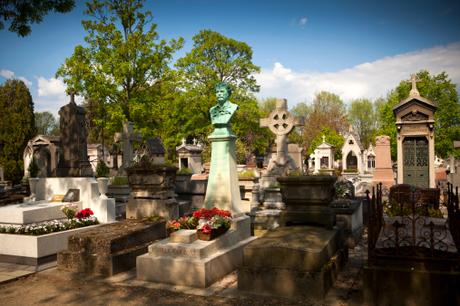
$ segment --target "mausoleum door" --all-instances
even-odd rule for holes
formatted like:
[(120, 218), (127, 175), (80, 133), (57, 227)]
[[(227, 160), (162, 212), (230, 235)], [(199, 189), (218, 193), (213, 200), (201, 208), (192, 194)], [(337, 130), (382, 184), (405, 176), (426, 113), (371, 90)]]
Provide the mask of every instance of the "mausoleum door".
[(346, 158), (346, 169), (350, 169), (357, 170), (358, 167), (357, 162), (357, 157), (352, 153), (354, 152), (350, 151)]
[(412, 185), (420, 187), (429, 187), (428, 142), (425, 137), (406, 137), (403, 142), (403, 183)]

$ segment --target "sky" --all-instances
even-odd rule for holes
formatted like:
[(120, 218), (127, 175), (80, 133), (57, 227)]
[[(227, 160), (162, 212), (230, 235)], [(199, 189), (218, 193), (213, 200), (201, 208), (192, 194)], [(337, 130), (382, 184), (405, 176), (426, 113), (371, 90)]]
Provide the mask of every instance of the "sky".
[[(290, 108), (300, 102), (312, 103), (315, 93), (324, 90), (338, 94), (346, 103), (358, 98), (374, 99), (384, 97), (404, 79), (409, 79), (411, 74), (425, 68), (434, 75), (445, 71), (459, 90), (460, 78), (460, 1), (342, 0), (278, 0), (157, 0), (146, 2), (146, 8), (152, 11), (160, 39), (184, 38), (186, 42), (183, 49), (176, 53), (175, 59), (184, 56), (193, 46), (192, 37), (202, 29), (210, 29), (237, 40), (246, 42), (253, 49), (253, 62), (261, 68), (261, 72), (255, 75), (261, 90), (255, 95), (260, 99), (271, 97), (286, 98)], [(65, 94), (65, 86), (61, 79), (55, 79), (55, 72), (78, 44), (84, 45), (85, 33), (80, 21), (87, 19), (84, 14), (85, 6), (84, 1), (77, 1), (73, 11), (65, 14), (52, 13), (45, 16), (42, 23), (33, 25), (31, 34), (24, 38), (5, 30), (0, 30), (0, 84), (11, 77), (24, 80), (31, 92), (36, 111), (51, 111), (55, 116), (60, 108), (70, 100)]]

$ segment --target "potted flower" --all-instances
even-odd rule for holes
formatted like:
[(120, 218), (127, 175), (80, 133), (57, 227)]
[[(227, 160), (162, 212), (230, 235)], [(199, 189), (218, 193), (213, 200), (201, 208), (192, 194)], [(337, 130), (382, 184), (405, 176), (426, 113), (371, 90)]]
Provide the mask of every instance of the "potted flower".
[(109, 180), (108, 177), (109, 173), (109, 169), (103, 160), (99, 160), (96, 169), (96, 174), (98, 185), (99, 191), (101, 195), (101, 198), (107, 198), (108, 184)]
[(197, 234), (198, 239), (208, 241), (214, 239), (219, 236), (225, 233), (230, 227), (232, 219), (229, 211), (219, 209), (215, 207), (211, 209), (207, 209), (203, 208), (193, 213), (194, 218), (198, 219)]
[(168, 233), (170, 233), (182, 229), (196, 229), (198, 239), (208, 241), (214, 239), (223, 234), (230, 228), (232, 220), (230, 211), (224, 210), (213, 207), (215, 208), (207, 209), (203, 208), (195, 211), (191, 217), (182, 217), (178, 219), (168, 221), (167, 226)]

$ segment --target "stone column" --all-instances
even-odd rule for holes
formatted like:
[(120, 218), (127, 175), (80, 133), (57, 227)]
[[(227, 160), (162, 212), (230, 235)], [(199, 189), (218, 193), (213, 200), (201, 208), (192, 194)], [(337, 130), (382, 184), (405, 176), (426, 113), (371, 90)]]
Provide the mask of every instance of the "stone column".
[(230, 133), (227, 135), (215, 135), (218, 133), (214, 133), (209, 136), (212, 145), (210, 175), (209, 173), (208, 184), (204, 204), (205, 208), (217, 207), (221, 209), (231, 210), (235, 214), (241, 213), (240, 206), (240, 195), (236, 162), (236, 145), (235, 147), (236, 136)]

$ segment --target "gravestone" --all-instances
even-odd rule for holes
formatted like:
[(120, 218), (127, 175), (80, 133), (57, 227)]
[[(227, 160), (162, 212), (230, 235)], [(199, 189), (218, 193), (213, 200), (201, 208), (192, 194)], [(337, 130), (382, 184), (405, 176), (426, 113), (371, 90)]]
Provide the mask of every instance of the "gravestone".
[(126, 169), (131, 165), (133, 158), (133, 142), (141, 140), (141, 135), (138, 133), (134, 133), (133, 126), (132, 122), (123, 122), (123, 129), (121, 133), (115, 133), (114, 139), (116, 143), (122, 141), (122, 150), (123, 152), (122, 165), (119, 169), (119, 175), (126, 175)]
[(396, 118), (397, 138), (397, 184), (404, 183), (422, 187), (435, 188), (435, 177), (434, 162), (435, 158), (434, 151), (434, 129), (435, 123), (434, 118), (434, 114), (437, 108), (435, 103), (421, 96), (417, 89), (416, 84), (417, 80), (414, 74), (411, 78), (412, 88), (409, 97), (399, 103), (392, 108)]
[(70, 98), (70, 102), (59, 110), (60, 120), (60, 137), (62, 154), (60, 157), (57, 172), (58, 177), (86, 177), (93, 176), (93, 172), (87, 156), (87, 139), (85, 113), (84, 108), (76, 105), (74, 98), (74, 93), (71, 93)]
[(373, 179), (374, 184), (382, 183), (385, 187), (390, 188), (394, 183), (394, 178), (393, 174), (391, 158), (390, 137), (382, 135), (376, 137), (375, 156), (375, 167)]
[(308, 169), (314, 173), (312, 174), (317, 174), (321, 172), (323, 174), (334, 174), (334, 161), (335, 147), (332, 145), (326, 142), (324, 134), (322, 137), (323, 140), (321, 144), (317, 146), (313, 153), (310, 155), (310, 159), (311, 163)]
[(276, 104), (276, 109), (270, 113), (268, 118), (264, 118), (260, 119), (260, 127), (268, 127), (276, 136), (276, 155), (273, 155), (268, 165), (268, 173), (271, 174), (280, 176), (285, 174), (289, 170), (296, 170), (299, 168), (289, 155), (288, 152), (288, 134), (297, 126), (304, 126), (304, 117), (294, 117), (287, 109), (287, 99), (277, 99)]
[(29, 173), (28, 169), (31, 161), (34, 157), (37, 165), (39, 169), (38, 177), (51, 177), (56, 176), (56, 172), (58, 165), (59, 155), (61, 151), (61, 147), (60, 138), (57, 136), (52, 136), (38, 135), (33, 138), (29, 140), (23, 154), (24, 166), (24, 176), (28, 177)]
[(202, 146), (194, 139), (193, 144), (187, 144), (185, 139), (183, 137), (181, 145), (176, 147), (176, 151), (178, 156), (178, 160), (179, 170), (183, 168), (187, 168), (191, 169), (193, 174), (198, 174), (202, 173), (203, 168), (201, 154), (203, 150)]

